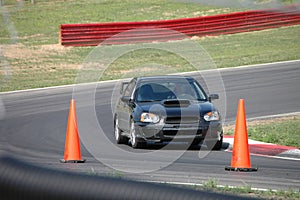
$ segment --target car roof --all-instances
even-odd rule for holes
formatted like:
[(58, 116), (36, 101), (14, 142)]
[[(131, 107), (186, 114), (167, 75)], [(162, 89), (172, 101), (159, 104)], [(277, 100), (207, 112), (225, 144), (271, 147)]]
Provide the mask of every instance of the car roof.
[(172, 79), (182, 79), (189, 80), (193, 80), (195, 79), (189, 76), (172, 75), (160, 75), (158, 76), (152, 76), (138, 77), (136, 78), (138, 82), (139, 81), (152, 81), (157, 80)]

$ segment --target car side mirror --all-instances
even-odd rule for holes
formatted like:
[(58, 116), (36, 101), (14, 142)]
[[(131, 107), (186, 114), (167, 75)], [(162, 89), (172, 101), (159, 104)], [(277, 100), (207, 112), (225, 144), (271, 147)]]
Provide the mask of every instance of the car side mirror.
[(216, 100), (219, 99), (219, 95), (217, 94), (211, 94), (210, 93), (209, 98), (210, 103), (212, 100)]
[(122, 96), (121, 99), (123, 102), (129, 103), (130, 99), (130, 96)]

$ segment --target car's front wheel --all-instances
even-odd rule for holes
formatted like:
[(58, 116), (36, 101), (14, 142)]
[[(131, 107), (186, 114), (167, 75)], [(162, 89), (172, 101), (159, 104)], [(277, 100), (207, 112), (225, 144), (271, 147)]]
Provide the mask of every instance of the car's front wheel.
[(223, 136), (221, 136), (220, 140), (219, 140), (215, 142), (206, 142), (207, 144), (208, 149), (213, 150), (221, 150), (223, 142)]
[(131, 122), (130, 129), (130, 141), (133, 148), (143, 148), (145, 145), (145, 143), (141, 141), (140, 142), (136, 135), (136, 131), (134, 126), (134, 122)]
[(117, 144), (124, 144), (128, 143), (128, 139), (127, 137), (122, 135), (121, 132), (121, 130), (119, 128), (119, 122), (117, 117), (115, 118), (114, 129), (114, 133)]

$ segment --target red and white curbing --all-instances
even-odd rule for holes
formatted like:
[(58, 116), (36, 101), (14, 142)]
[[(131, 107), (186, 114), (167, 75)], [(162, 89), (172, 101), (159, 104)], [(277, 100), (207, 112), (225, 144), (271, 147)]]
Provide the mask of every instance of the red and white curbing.
[[(300, 160), (300, 149), (299, 149), (295, 147), (283, 146), (275, 144), (262, 142), (253, 140), (252, 139), (248, 139), (248, 143), (250, 152), (252, 155), (256, 155), (272, 157), (287, 159)], [(227, 149), (224, 151), (228, 151), (231, 152), (233, 148), (234, 139), (234, 135), (224, 135), (224, 137), (223, 142), (229, 144)]]

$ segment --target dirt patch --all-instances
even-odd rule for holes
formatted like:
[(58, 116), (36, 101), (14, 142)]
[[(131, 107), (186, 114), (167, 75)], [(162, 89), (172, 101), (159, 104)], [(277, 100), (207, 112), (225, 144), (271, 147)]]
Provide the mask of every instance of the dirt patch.
[(163, 15), (168, 17), (173, 16), (176, 14), (173, 12), (164, 12)]
[(66, 53), (72, 49), (72, 47), (65, 47), (59, 44), (50, 44), (46, 45), (41, 45), (40, 49), (48, 52), (62, 53)]
[(201, 40), (212, 39), (216, 39), (220, 38), (220, 39), (224, 36), (221, 35), (219, 36), (200, 36), (202, 37), (197, 36), (193, 36), (192, 35), (191, 40), (196, 40), (194, 41)]
[(66, 48), (58, 44), (44, 45), (32, 47), (28, 47), (23, 45), (24, 44), (12, 44), (8, 45), (1, 45), (2, 52), (4, 57), (12, 59), (32, 59), (33, 57), (37, 58), (41, 58), (46, 56), (58, 54), (66, 53), (72, 48)]
[(193, 12), (193, 15), (196, 16), (208, 16), (220, 14), (224, 13), (228, 13), (230, 12), (228, 8), (224, 8), (226, 9), (212, 9), (205, 11), (199, 11)]
[(200, 11), (193, 12), (193, 15), (196, 16), (201, 16), (202, 14), (202, 12), (201, 11)]
[(1, 45), (2, 53), (4, 57), (12, 59), (23, 59), (34, 56), (34, 51), (30, 50), (23, 45), (21, 44), (13, 44), (11, 45)]
[(153, 10), (159, 9), (162, 7), (158, 6), (151, 6), (147, 8), (142, 8), (137, 11), (142, 14), (145, 13), (149, 13), (153, 12)]
[[(72, 48), (66, 48), (57, 44), (49, 45), (31, 46), (29, 47), (22, 44), (12, 44), (8, 45), (0, 45), (0, 79), (6, 83), (1, 85), (18, 85), (18, 87), (29, 80), (33, 80), (27, 85), (31, 85), (27, 88), (36, 87), (40, 87), (41, 83), (47, 86), (52, 84), (59, 85), (54, 81), (68, 82), (72, 82), (76, 74), (76, 70), (80, 69), (81, 65), (75, 63), (69, 62), (64, 59), (64, 55), (68, 56), (67, 53)], [(50, 82), (47, 77), (52, 77)]]

